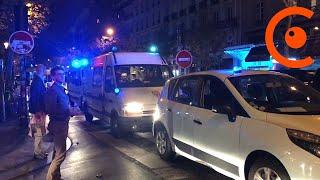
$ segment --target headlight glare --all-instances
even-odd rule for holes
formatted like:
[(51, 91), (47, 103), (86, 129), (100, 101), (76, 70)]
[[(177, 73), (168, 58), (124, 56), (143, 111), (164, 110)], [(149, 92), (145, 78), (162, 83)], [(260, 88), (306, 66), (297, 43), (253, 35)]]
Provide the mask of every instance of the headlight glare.
[(124, 108), (124, 111), (127, 113), (142, 113), (143, 109), (143, 104), (135, 102), (131, 102), (131, 103), (126, 104)]

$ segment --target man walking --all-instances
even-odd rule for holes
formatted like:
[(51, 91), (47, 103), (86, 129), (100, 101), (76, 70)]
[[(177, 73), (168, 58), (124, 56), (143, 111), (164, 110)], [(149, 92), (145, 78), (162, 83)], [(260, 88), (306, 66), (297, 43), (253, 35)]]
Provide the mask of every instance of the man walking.
[(30, 127), (32, 135), (33, 138), (34, 136), (34, 157), (38, 159), (45, 159), (46, 157), (42, 149), (42, 138), (45, 134), (45, 125), (46, 117), (44, 103), (44, 97), (46, 90), (44, 83), (44, 80), (45, 66), (41, 64), (39, 64), (36, 68), (36, 72), (32, 81), (30, 91), (29, 111), (33, 114), (30, 123)]
[(81, 111), (77, 108), (71, 108), (70, 105), (68, 96), (65, 91), (64, 87), (62, 85), (65, 80), (65, 76), (63, 68), (57, 66), (57, 67), (52, 68), (51, 73), (52, 78), (54, 82), (53, 84), (47, 91), (45, 99), (46, 101), (46, 112), (48, 113), (50, 120), (48, 127), (49, 132), (53, 135), (54, 149), (55, 152), (54, 157), (48, 171), (46, 179), (49, 180), (60, 180), (61, 178), (60, 167), (66, 156), (66, 141), (68, 133), (69, 124), (69, 120), (71, 115), (75, 114), (76, 111)]

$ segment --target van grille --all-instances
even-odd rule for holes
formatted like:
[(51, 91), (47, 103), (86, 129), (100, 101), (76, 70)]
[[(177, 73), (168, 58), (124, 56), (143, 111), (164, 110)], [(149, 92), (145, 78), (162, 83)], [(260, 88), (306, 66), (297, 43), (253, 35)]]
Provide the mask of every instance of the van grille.
[(146, 111), (143, 111), (143, 114), (149, 115), (154, 113), (154, 110), (150, 110)]

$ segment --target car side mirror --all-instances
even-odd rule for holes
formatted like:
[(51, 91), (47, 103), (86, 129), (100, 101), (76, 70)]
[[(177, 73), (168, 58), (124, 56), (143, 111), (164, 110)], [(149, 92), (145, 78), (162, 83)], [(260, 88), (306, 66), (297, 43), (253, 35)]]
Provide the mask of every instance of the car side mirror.
[(222, 108), (225, 114), (227, 114), (229, 122), (235, 122), (236, 120), (236, 115), (234, 111), (231, 106), (227, 105), (224, 105)]

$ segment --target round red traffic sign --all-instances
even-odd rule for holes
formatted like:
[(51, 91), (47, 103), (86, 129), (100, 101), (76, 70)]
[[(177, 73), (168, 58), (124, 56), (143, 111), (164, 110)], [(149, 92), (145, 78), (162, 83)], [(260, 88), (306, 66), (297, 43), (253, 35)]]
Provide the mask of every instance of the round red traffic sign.
[(176, 57), (176, 63), (182, 68), (187, 68), (191, 66), (192, 62), (192, 56), (190, 52), (185, 50), (183, 50), (179, 52)]
[(27, 54), (31, 52), (33, 50), (34, 46), (34, 40), (32, 36), (32, 35), (25, 31), (17, 31), (12, 34), (9, 39), (10, 46), (13, 51), (18, 54)]

